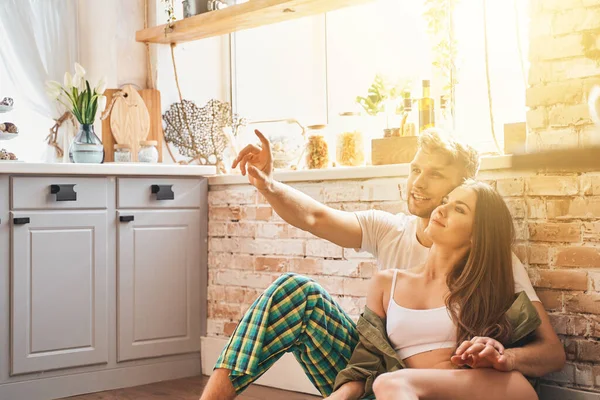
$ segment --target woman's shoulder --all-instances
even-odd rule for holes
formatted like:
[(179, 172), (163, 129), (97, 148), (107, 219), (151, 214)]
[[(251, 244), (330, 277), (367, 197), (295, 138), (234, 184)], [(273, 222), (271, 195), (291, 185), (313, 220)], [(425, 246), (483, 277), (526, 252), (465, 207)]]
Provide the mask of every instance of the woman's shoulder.
[(382, 270), (377, 272), (373, 275), (372, 281), (372, 285), (386, 290), (390, 288), (394, 278), (394, 275), (396, 275), (396, 281), (404, 279), (415, 273), (411, 270), (394, 269), (392, 267), (391, 269)]

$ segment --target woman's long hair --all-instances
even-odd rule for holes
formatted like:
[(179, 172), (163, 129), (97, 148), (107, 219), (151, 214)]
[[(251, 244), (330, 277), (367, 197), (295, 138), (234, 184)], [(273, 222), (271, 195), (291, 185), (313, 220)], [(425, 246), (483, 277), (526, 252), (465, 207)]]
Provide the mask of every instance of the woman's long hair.
[(450, 293), (446, 300), (446, 304), (457, 329), (457, 346), (475, 336), (488, 336), (506, 345), (511, 335), (511, 325), (504, 314), (514, 300), (514, 280), (512, 268), (512, 245), (514, 238), (514, 228), (511, 215), (502, 197), (490, 186), (481, 182), (467, 181), (463, 186), (473, 190), (477, 196), (472, 237), (471, 249), (462, 262), (455, 266), (447, 276), (447, 283)]

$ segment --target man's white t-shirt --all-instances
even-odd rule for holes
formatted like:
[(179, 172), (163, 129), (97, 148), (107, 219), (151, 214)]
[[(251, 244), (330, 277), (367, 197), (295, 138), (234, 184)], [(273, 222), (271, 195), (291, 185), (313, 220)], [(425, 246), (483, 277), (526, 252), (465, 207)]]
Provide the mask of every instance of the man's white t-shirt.
[[(396, 268), (407, 269), (420, 266), (425, 263), (429, 249), (418, 242), (416, 235), (417, 223), (417, 216), (402, 214), (393, 214), (379, 210), (356, 211), (355, 213), (362, 229), (362, 242), (360, 250), (368, 252), (375, 256), (380, 269)], [(540, 301), (534, 290), (528, 275), (522, 263), (513, 253), (512, 257), (515, 286), (515, 293), (525, 291), (531, 301)]]

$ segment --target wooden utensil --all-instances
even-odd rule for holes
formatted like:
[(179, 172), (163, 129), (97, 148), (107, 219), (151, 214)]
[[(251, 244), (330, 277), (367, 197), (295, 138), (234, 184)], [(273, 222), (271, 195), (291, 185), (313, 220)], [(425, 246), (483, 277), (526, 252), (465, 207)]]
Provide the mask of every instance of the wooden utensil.
[[(138, 92), (146, 105), (150, 118), (150, 129), (147, 140), (154, 140), (158, 142), (159, 162), (162, 162), (163, 148), (163, 139), (162, 116), (160, 91), (153, 89), (143, 89)], [(110, 162), (114, 161), (114, 149), (115, 139), (112, 134), (110, 117), (102, 121), (102, 139), (105, 151), (105, 162)], [(120, 89), (107, 89), (104, 94), (107, 96), (107, 104), (111, 104), (114, 94), (121, 91)], [(133, 153), (132, 158), (133, 161)]]
[(113, 136), (117, 144), (129, 144), (132, 151), (132, 160), (137, 162), (137, 155), (139, 148), (139, 141), (147, 139), (150, 128), (150, 118), (148, 110), (143, 99), (135, 88), (131, 85), (125, 85), (121, 90), (121, 96), (117, 97), (112, 108), (110, 119), (110, 125)]

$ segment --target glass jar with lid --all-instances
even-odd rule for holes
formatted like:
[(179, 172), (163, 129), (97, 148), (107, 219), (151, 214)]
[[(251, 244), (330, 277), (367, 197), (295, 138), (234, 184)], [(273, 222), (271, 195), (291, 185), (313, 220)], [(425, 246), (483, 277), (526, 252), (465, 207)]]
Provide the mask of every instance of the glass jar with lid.
[(156, 146), (159, 142), (151, 140), (152, 141), (140, 141), (139, 144), (140, 146), (138, 154), (138, 161), (145, 163), (158, 163), (159, 154)]
[(307, 126), (306, 163), (306, 167), (309, 169), (321, 169), (329, 167), (330, 163), (330, 148), (328, 142), (327, 125), (313, 125)]
[(339, 123), (339, 130), (336, 139), (336, 161), (337, 165), (346, 166), (357, 166), (364, 165), (365, 161), (365, 150), (364, 139), (361, 124), (361, 118), (359, 113), (353, 112), (345, 112), (340, 114)]
[(114, 147), (114, 162), (117, 163), (122, 163), (131, 162), (132, 158), (131, 155), (131, 146), (128, 144), (115, 144)]

